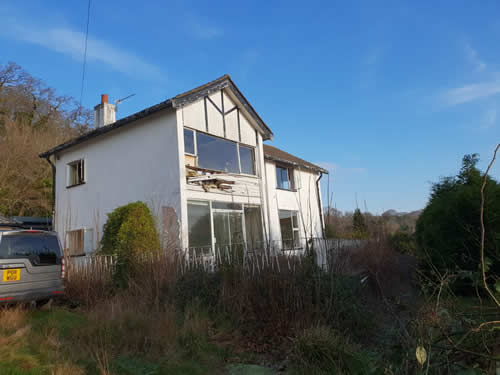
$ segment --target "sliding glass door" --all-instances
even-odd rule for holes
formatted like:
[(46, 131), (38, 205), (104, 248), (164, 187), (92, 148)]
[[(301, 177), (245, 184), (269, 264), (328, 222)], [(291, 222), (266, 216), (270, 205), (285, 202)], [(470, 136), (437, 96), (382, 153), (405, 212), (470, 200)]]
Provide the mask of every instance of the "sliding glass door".
[(215, 245), (219, 250), (228, 249), (235, 250), (243, 248), (244, 244), (242, 211), (235, 211), (217, 210), (213, 210), (214, 234)]
[(262, 249), (263, 245), (263, 227), (261, 217), (261, 210), (260, 206), (229, 202), (207, 201), (194, 201), (188, 201), (189, 249), (194, 248), (203, 249), (203, 253), (213, 252), (213, 244), (216, 249), (225, 250), (244, 250), (251, 251)]

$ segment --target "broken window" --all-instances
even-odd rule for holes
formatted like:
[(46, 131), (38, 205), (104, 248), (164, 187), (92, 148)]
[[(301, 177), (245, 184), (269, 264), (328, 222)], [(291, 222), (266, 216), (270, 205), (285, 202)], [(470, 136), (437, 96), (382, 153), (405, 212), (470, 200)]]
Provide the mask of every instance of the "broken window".
[(252, 250), (262, 248), (263, 242), (263, 229), (262, 224), (261, 211), (260, 206), (245, 206), (244, 209), (245, 226), (247, 249)]
[(246, 147), (240, 145), (239, 148), (239, 152), (241, 168), (241, 173), (253, 175), (255, 175), (255, 167), (254, 152), (253, 148)]
[(198, 248), (205, 247), (210, 248), (212, 244), (211, 226), (210, 209), (209, 202), (201, 201), (188, 201), (188, 219), (189, 247), (193, 248), (194, 247)]
[(185, 153), (195, 155), (195, 142), (194, 131), (189, 129), (184, 128), (184, 145)]
[(66, 231), (66, 255), (73, 256), (79, 256), (84, 255), (90, 253), (94, 250), (93, 244), (94, 240), (93, 233), (93, 229), (80, 229), (76, 230)]
[(68, 164), (68, 176), (67, 187), (78, 185), (85, 183), (85, 169), (84, 160), (82, 159), (80, 160), (74, 161)]
[(292, 177), (293, 179), (293, 170), (290, 168), (280, 166), (276, 166), (277, 188), (287, 190), (293, 190)]
[(298, 223), (298, 218), (297, 211), (285, 210), (279, 210), (280, 227), (281, 231), (282, 243), (283, 250), (296, 249), (300, 247), (300, 237)]
[(84, 255), (84, 232), (83, 228), (78, 230), (66, 231), (66, 244), (67, 246), (66, 251), (66, 255), (71, 256), (75, 256)]
[(206, 169), (231, 173), (240, 173), (254, 175), (256, 174), (255, 163), (255, 153), (254, 148), (241, 145), (235, 142), (225, 139), (213, 136), (189, 129), (185, 128), (184, 133), (185, 162), (187, 166), (204, 168)]

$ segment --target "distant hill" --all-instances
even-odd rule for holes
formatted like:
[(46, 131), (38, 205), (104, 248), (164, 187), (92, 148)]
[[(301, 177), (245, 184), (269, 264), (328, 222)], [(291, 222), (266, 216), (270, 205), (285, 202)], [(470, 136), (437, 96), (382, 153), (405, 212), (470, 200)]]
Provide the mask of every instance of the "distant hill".
[(396, 216), (400, 216), (398, 217), (406, 216), (418, 218), (422, 212), (424, 210), (419, 210), (408, 212), (399, 212), (393, 209), (390, 209), (386, 211), (380, 215), (385, 217)]

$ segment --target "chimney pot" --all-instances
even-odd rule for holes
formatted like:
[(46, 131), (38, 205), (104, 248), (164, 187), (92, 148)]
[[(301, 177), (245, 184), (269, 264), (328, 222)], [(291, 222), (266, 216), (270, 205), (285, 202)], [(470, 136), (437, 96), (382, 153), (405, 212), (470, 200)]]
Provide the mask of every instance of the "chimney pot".
[(101, 104), (108, 103), (108, 95), (106, 94), (101, 94)]

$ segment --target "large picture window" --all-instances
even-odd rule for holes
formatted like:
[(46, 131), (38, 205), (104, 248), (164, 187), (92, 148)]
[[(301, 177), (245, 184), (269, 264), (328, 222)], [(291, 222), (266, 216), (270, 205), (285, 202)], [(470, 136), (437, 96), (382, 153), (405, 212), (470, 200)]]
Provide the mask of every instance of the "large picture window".
[(256, 175), (255, 160), (255, 153), (254, 148), (241, 145), (238, 143), (225, 139), (213, 136), (193, 130), (184, 128), (184, 146), (186, 157), (186, 164), (206, 169), (231, 173), (236, 173)]
[(199, 167), (233, 173), (239, 173), (238, 153), (237, 148), (237, 143), (211, 136), (201, 133), (197, 133), (197, 149), (198, 163)]
[(279, 210), (280, 227), (281, 231), (282, 243), (283, 250), (287, 250), (300, 248), (300, 233), (298, 223), (298, 215), (297, 211), (285, 210)]

